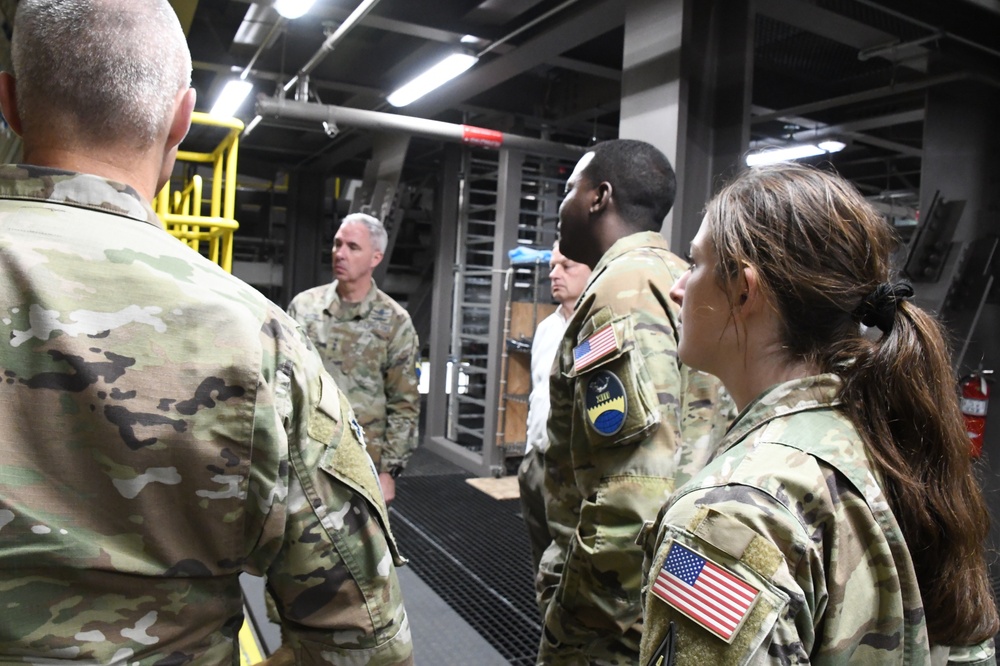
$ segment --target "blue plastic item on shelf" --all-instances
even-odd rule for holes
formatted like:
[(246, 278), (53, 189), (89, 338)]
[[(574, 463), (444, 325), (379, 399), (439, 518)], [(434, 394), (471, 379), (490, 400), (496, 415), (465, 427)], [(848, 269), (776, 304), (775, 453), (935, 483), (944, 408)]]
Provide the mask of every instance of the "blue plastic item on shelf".
[(507, 252), (512, 265), (523, 264), (532, 264), (539, 263), (548, 264), (551, 258), (552, 250), (539, 250), (523, 246), (519, 246)]

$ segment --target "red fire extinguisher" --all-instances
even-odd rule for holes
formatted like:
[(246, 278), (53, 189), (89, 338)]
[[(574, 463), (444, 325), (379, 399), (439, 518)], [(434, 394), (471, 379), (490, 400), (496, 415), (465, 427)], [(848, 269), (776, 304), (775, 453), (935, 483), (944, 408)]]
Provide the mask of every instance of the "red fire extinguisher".
[(982, 453), (990, 389), (986, 378), (993, 374), (992, 370), (979, 369), (964, 377), (960, 383), (960, 403), (971, 445), (970, 453), (973, 458), (979, 458)]

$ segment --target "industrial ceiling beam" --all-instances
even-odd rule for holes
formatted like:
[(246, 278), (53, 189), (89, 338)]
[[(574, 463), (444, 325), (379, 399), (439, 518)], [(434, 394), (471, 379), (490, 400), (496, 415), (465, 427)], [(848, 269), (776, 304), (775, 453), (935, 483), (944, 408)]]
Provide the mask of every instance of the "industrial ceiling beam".
[(942, 75), (929, 77), (921, 80), (908, 83), (891, 85), (804, 104), (789, 108), (751, 117), (751, 124), (755, 125), (780, 119), (786, 116), (795, 116), (842, 107), (862, 102), (870, 101), (925, 90), (932, 87), (960, 81), (977, 80), (994, 86), (998, 85), (996, 80), (970, 72), (958, 72)]
[(624, 4), (618, 0), (605, 0), (568, 15), (557, 25), (526, 41), (513, 50), (487, 63), (478, 65), (429, 96), (409, 107), (413, 115), (432, 117), (537, 66), (574, 48), (619, 27), (624, 24)]
[[(802, 0), (757, 0), (756, 6), (757, 12), (806, 32), (840, 43), (861, 51), (900, 41), (898, 36), (891, 34)], [(926, 72), (926, 57), (928, 50), (922, 47), (914, 47), (906, 53), (919, 57), (912, 60), (904, 59), (900, 64), (919, 71)]]

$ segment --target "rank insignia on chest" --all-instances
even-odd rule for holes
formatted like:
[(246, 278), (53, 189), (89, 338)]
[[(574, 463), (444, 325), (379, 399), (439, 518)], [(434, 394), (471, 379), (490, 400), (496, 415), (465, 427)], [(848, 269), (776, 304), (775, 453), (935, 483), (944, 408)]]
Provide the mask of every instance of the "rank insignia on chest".
[(578, 372), (619, 349), (619, 343), (613, 325), (609, 323), (592, 334), (585, 340), (573, 349), (574, 363), (574, 370)]
[(628, 410), (627, 399), (622, 382), (614, 373), (602, 369), (588, 380), (585, 396), (585, 404), (587, 420), (591, 427), (601, 435), (610, 436), (617, 434), (623, 426)]
[(662, 600), (724, 641), (731, 643), (749, 615), (759, 595), (759, 591), (733, 573), (692, 550), (676, 542), (671, 547), (663, 566), (652, 586), (653, 593)]

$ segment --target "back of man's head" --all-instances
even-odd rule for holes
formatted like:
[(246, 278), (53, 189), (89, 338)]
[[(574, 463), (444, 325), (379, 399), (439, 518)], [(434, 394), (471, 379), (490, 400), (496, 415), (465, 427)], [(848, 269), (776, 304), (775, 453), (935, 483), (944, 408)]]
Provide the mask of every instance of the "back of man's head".
[(84, 143), (126, 145), (144, 150), (168, 128), (178, 92), (190, 86), (191, 60), (186, 40), (175, 13), (167, 0), (21, 0), (16, 11), (12, 41), (12, 59), (17, 88), (18, 109), (26, 142), (52, 131), (63, 137), (73, 136)]
[(640, 230), (659, 231), (663, 221), (673, 205), (676, 192), (676, 175), (668, 159), (659, 149), (644, 141), (625, 139), (616, 139), (599, 143), (588, 150), (595, 155), (583, 171), (583, 176), (595, 184), (606, 182), (612, 184), (613, 192), (612, 197), (620, 214), (629, 225)]

